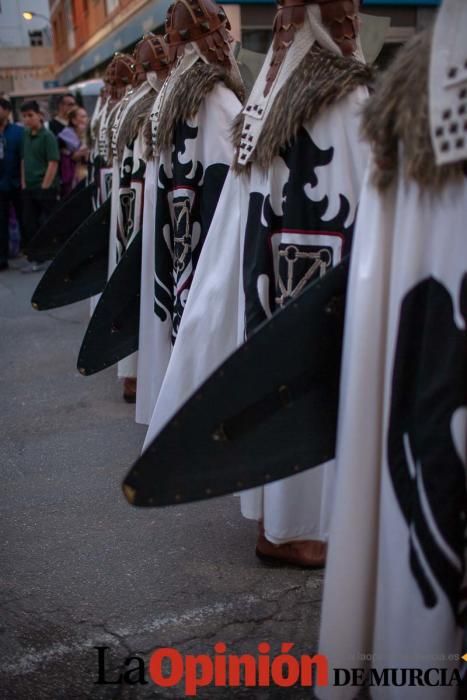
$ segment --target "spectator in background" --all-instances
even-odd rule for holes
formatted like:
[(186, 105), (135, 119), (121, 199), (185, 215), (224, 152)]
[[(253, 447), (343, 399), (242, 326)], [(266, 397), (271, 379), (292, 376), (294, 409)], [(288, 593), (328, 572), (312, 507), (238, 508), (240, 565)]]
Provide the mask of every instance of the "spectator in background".
[(61, 196), (64, 197), (87, 175), (87, 165), (89, 157), (89, 149), (87, 145), (87, 128), (89, 119), (86, 110), (81, 107), (75, 107), (69, 113), (69, 125), (59, 133), (58, 138), (60, 150), (60, 170)]
[[(22, 221), (22, 246), (25, 250), (40, 226), (50, 215), (58, 200), (58, 174), (59, 150), (57, 140), (53, 133), (44, 127), (38, 103), (34, 99), (21, 105), (21, 112), (25, 128), (23, 138), (22, 182), (23, 193), (22, 200), (23, 204)], [(32, 261), (30, 265), (23, 269), (24, 272), (44, 270), (45, 265)]]
[(9, 228), (11, 207), (13, 207), (19, 224), (21, 219), (21, 163), (23, 128), (10, 122), (11, 104), (8, 100), (2, 97), (0, 101), (0, 271), (8, 269), (9, 239)]
[(75, 97), (71, 94), (66, 94), (61, 96), (58, 105), (58, 113), (49, 123), (49, 128), (53, 133), (57, 137), (64, 128), (68, 126), (68, 115), (71, 110), (76, 107), (76, 102)]

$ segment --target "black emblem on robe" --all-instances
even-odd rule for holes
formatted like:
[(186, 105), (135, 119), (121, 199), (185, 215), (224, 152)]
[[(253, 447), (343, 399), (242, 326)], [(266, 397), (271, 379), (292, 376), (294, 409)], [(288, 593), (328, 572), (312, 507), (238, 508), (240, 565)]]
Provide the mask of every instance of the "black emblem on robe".
[[(420, 281), (402, 300), (393, 373), (389, 428), (387, 441), (389, 472), (398, 502), (409, 529), (410, 567), (426, 606), (435, 607), (438, 601), (438, 592), (433, 584), (433, 579), (447, 596), (455, 616), (459, 620), (466, 595), (461, 589), (464, 576), (467, 504), (466, 471), (453, 438), (453, 425), (457, 413), (467, 408), (467, 333), (454, 318), (454, 307), (450, 292), (439, 282), (431, 277)], [(467, 319), (467, 274), (460, 288), (460, 311), (465, 323)]]
[(93, 207), (95, 211), (98, 208), (100, 203), (99, 198), (99, 190), (101, 182), (100, 179), (101, 175), (100, 170), (106, 166), (104, 160), (101, 155), (96, 155), (93, 159), (90, 165), (90, 170), (89, 181), (94, 181), (96, 188), (96, 192), (93, 198)]
[(302, 291), (310, 282), (323, 275), (350, 251), (350, 247), (353, 225), (344, 226), (351, 208), (346, 197), (340, 193), (340, 209), (332, 220), (323, 220), (329, 206), (329, 199), (326, 195), (319, 201), (314, 201), (306, 194), (307, 188), (314, 188), (318, 183), (317, 167), (340, 167), (333, 163), (334, 149), (321, 150), (313, 141), (306, 129), (302, 127), (293, 143), (280, 153), (289, 170), (289, 178), (283, 189), (282, 215), (276, 215), (272, 209), (270, 195), (264, 196), (256, 191), (250, 194), (249, 208), (246, 228), (243, 269), (244, 287), (246, 298), (246, 329), (248, 334), (268, 317), (269, 313), (282, 306)]
[(229, 167), (224, 164), (214, 164), (205, 169), (201, 162), (189, 160), (185, 162), (187, 155), (187, 141), (198, 137), (198, 127), (191, 127), (185, 123), (181, 123), (176, 126), (170, 168), (161, 163), (158, 179), (155, 244), (155, 313), (164, 322), (169, 316), (172, 320), (172, 343), (175, 340), (196, 267), (219, 197)]
[[(136, 212), (137, 200), (137, 194), (135, 186), (135, 182), (140, 182), (142, 187), (146, 166), (143, 160), (139, 158), (137, 163), (134, 162), (133, 150), (133, 144), (125, 148), (124, 157), (120, 173), (119, 196), (119, 210), (117, 222), (117, 238), (119, 242), (117, 256), (117, 262), (135, 233), (135, 223), (139, 215), (140, 219), (142, 211)], [(142, 207), (143, 201), (141, 196), (138, 206)], [(135, 165), (138, 167), (134, 172)]]

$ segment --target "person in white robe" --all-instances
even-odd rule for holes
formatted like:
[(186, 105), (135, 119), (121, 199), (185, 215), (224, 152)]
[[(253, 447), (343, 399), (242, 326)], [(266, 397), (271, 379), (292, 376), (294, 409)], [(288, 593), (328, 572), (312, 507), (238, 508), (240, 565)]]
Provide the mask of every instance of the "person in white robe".
[(103, 102), (94, 130), (95, 137), (92, 147), (92, 158), (97, 177), (98, 194), (97, 199), (97, 206), (103, 203), (110, 196), (112, 188), (112, 151), (111, 147), (112, 131), (115, 119), (119, 111), (121, 102), (128, 88), (127, 82), (122, 82), (117, 68), (122, 61), (122, 54), (116, 54), (105, 71), (106, 87)]
[[(335, 494), (321, 623), (320, 652), (327, 656), (330, 668), (362, 668), (373, 700), (451, 700), (462, 697), (460, 674), (465, 665), (465, 632), (467, 620), (466, 480), (467, 438), (467, 5), (464, 0), (444, 0), (434, 26), (407, 43), (382, 79), (364, 114), (364, 130), (373, 150), (359, 208), (349, 281), (339, 416)], [(352, 700), (359, 688), (330, 686), (316, 690), (322, 700)], [(421, 681), (403, 685), (402, 669), (420, 669)], [(387, 669), (399, 669), (399, 677), (383, 686), (376, 677)]]
[[(118, 166), (118, 188), (115, 195), (115, 209), (111, 224), (111, 231), (109, 251), (109, 278), (126, 249), (142, 227), (146, 162), (145, 126), (157, 95), (169, 69), (168, 49), (163, 37), (151, 33), (145, 35), (135, 48), (134, 55), (134, 73), (132, 86), (127, 93), (121, 112), (112, 129), (112, 145), (114, 156), (114, 168)], [(123, 379), (123, 398), (130, 403), (136, 403), (136, 394), (138, 353), (134, 353), (118, 362), (118, 376)]]
[[(123, 156), (123, 149), (118, 150), (119, 134), (129, 110), (150, 88), (146, 83), (135, 85), (136, 69), (133, 56), (125, 54), (117, 54), (118, 61), (116, 67), (116, 81), (124, 87), (124, 93), (112, 117), (109, 131), (110, 141), (110, 158), (112, 165), (111, 205), (108, 269), (108, 277), (110, 278), (116, 267), (121, 256), (123, 235), (121, 232), (119, 242), (119, 218), (122, 222), (121, 205), (121, 172)], [(133, 355), (118, 363), (118, 376), (123, 382), (123, 397), (125, 401), (132, 403), (135, 399), (135, 383), (137, 356)], [(130, 154), (129, 159), (130, 174), (132, 167), (132, 157)]]
[[(359, 134), (360, 112), (368, 96), (371, 72), (362, 60), (358, 37), (358, 2), (348, 2), (279, 4), (272, 46), (249, 99), (235, 125), (236, 162), (228, 176), (202, 253), (175, 345), (150, 424), (144, 447), (148, 446), (172, 415), (257, 325), (295, 297), (309, 283), (335, 265), (350, 251), (353, 227), (368, 151)], [(333, 466), (331, 462), (304, 473), (241, 495), (242, 515), (260, 522), (256, 551), (260, 558), (311, 567), (324, 566), (329, 517), (329, 499)]]
[(178, 0), (169, 9), (166, 22), (166, 37), (169, 47), (169, 57), (174, 66), (160, 93), (152, 112), (150, 141), (152, 157), (146, 170), (142, 265), (138, 376), (136, 406), (136, 421), (148, 424), (167, 368), (198, 262), (234, 152), (230, 136), (231, 123), (242, 108), (243, 86), (233, 53), (229, 22), (223, 9), (211, 0)]
[[(92, 168), (92, 176), (96, 185), (96, 193), (94, 206), (96, 210), (104, 203), (111, 194), (112, 188), (112, 169), (110, 144), (112, 124), (125, 88), (121, 83), (117, 82), (115, 70), (119, 59), (117, 54), (108, 65), (104, 75), (104, 84), (91, 121), (91, 153), (90, 157)], [(96, 295), (90, 298), (90, 315), (92, 316), (101, 295)]]

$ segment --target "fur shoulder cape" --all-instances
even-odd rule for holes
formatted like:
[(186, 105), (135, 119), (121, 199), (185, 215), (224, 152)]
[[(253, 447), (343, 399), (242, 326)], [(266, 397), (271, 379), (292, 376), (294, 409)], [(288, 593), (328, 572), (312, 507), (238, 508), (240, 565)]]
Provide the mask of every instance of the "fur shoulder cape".
[(363, 121), (364, 136), (372, 144), (375, 166), (372, 175), (373, 184), (381, 190), (386, 189), (397, 177), (399, 159), (402, 152), (404, 172), (407, 178), (415, 180), (422, 188), (439, 189), (448, 182), (462, 177), (466, 164), (462, 162), (439, 166), (436, 163), (430, 135), (428, 86), (432, 31), (426, 30), (412, 38), (400, 51), (388, 70), (380, 77), (374, 94), (365, 107)]
[[(368, 66), (354, 59), (335, 54), (314, 44), (276, 96), (274, 103), (266, 119), (253, 155), (253, 162), (266, 171), (282, 148), (289, 146), (304, 123), (313, 123), (323, 111), (339, 100), (345, 97), (358, 87), (371, 85), (373, 78), (373, 70)], [(237, 157), (243, 129), (244, 115), (240, 113), (235, 120), (232, 129), (232, 134), (236, 152), (234, 168), (237, 172), (245, 172), (250, 164), (243, 166), (238, 163)]]
[(104, 124), (107, 138), (107, 142), (110, 154), (111, 152), (112, 139), (113, 131), (113, 127), (115, 123), (118, 111), (120, 105), (120, 101), (113, 105), (108, 114), (107, 121), (105, 125)]
[(125, 146), (130, 145), (136, 138), (141, 127), (142, 128), (149, 116), (153, 104), (156, 98), (156, 91), (152, 89), (134, 104), (129, 108), (119, 129), (117, 141), (117, 156), (120, 163), (123, 158), (123, 154)]
[(157, 132), (157, 150), (170, 146), (173, 140), (174, 128), (178, 122), (193, 119), (198, 112), (204, 99), (214, 88), (219, 82), (223, 82), (225, 86), (236, 94), (241, 102), (244, 98), (243, 86), (234, 80), (228, 72), (222, 66), (214, 64), (207, 64), (199, 60), (181, 76), (163, 104)]

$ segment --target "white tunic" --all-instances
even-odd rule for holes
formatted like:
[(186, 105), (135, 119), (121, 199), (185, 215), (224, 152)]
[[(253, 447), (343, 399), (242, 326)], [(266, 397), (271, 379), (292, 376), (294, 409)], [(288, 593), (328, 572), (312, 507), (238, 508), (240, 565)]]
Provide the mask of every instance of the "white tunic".
[[(253, 164), (251, 177), (229, 173), (200, 258), (175, 345), (145, 442), (145, 448), (176, 411), (196, 389), (243, 341), (245, 334), (245, 295), (243, 275), (245, 233), (249, 200), (252, 193), (269, 194), (272, 208), (277, 215), (281, 212), (283, 187), (290, 173), (282, 158), (276, 158), (271, 169), (265, 176)], [(332, 465), (323, 465), (303, 474), (242, 494), (242, 512), (247, 517), (264, 521), (267, 538), (274, 543), (303, 539), (326, 539), (329, 515), (329, 488)], [(334, 165), (317, 168), (317, 182), (315, 187), (305, 187), (305, 193), (312, 201), (321, 201), (324, 195), (328, 195), (328, 208), (324, 218), (334, 219), (340, 207), (340, 195), (344, 195), (350, 205), (346, 225), (353, 223), (368, 152), (367, 147), (359, 140), (359, 114), (367, 93), (366, 89), (360, 88), (325, 112), (307, 132), (320, 149), (334, 148)], [(336, 246), (334, 263), (338, 263), (342, 251)], [(290, 232), (282, 232), (281, 239), (286, 240)]]
[[(155, 243), (155, 224), (157, 213), (157, 194), (155, 185), (162, 178), (172, 178), (172, 149), (164, 149), (148, 169), (146, 177), (143, 236), (143, 255), (139, 350), (141, 367), (138, 371), (138, 386), (136, 420), (142, 423), (151, 424), (150, 434), (154, 434), (155, 426), (166, 420), (165, 398), (157, 404), (159, 392), (163, 383), (172, 353), (173, 327), (172, 317), (169, 312), (163, 319), (155, 313), (155, 304), (162, 303), (155, 296), (155, 258), (157, 254)], [(218, 164), (228, 167), (233, 160), (233, 148), (230, 137), (230, 125), (241, 108), (240, 103), (232, 91), (226, 88), (223, 83), (219, 83), (204, 99), (194, 120), (189, 123), (190, 128), (199, 128), (196, 137), (185, 140), (184, 149), (176, 154), (181, 164), (194, 166), (188, 178), (195, 177), (197, 171), (196, 164), (201, 164), (205, 174), (209, 167)], [(188, 353), (203, 354), (206, 340), (199, 346), (192, 337), (185, 349)], [(184, 389), (185, 383), (182, 375), (174, 374), (173, 396)], [(169, 231), (163, 235), (173, 258)], [(196, 221), (193, 227), (193, 241), (200, 234)], [(178, 192), (176, 187), (173, 192), (166, 193), (168, 200)], [(192, 268), (186, 268), (186, 280), (192, 273)], [(191, 285), (185, 297), (189, 300), (192, 294)], [(193, 183), (193, 191), (204, 183)], [(182, 286), (183, 279), (173, 285)], [(161, 287), (162, 280), (156, 280)]]
[[(441, 194), (421, 190), (400, 173), (398, 181), (383, 196), (366, 180), (359, 209), (348, 293), (336, 466), (337, 476), (322, 616), (320, 652), (328, 655), (330, 667), (365, 667), (360, 655), (373, 654), (373, 667), (457, 668), (456, 655), (462, 654), (462, 631), (456, 622), (449, 586), (465, 586), (466, 552), (453, 546), (456, 537), (462, 541), (465, 525), (465, 475), (467, 451), (467, 423), (466, 366), (454, 352), (456, 344), (465, 349), (467, 313), (467, 189), (465, 182), (447, 187)], [(374, 700), (397, 700), (454, 699), (458, 688), (425, 687), (371, 688)], [(334, 700), (351, 700), (356, 690), (348, 687), (320, 689), (319, 698)], [(464, 398), (451, 410), (448, 403), (462, 381)], [(408, 412), (417, 400), (419, 414), (403, 426), (404, 412)], [(457, 527), (445, 526), (449, 508), (458, 520)], [(419, 359), (410, 370), (413, 347), (421, 353)], [(459, 497), (464, 499), (464, 512), (454, 513)], [(396, 361), (406, 373), (403, 382), (395, 371)], [(464, 342), (451, 339), (463, 334)], [(429, 334), (431, 324), (439, 329)], [(451, 429), (442, 428), (448, 420)]]

